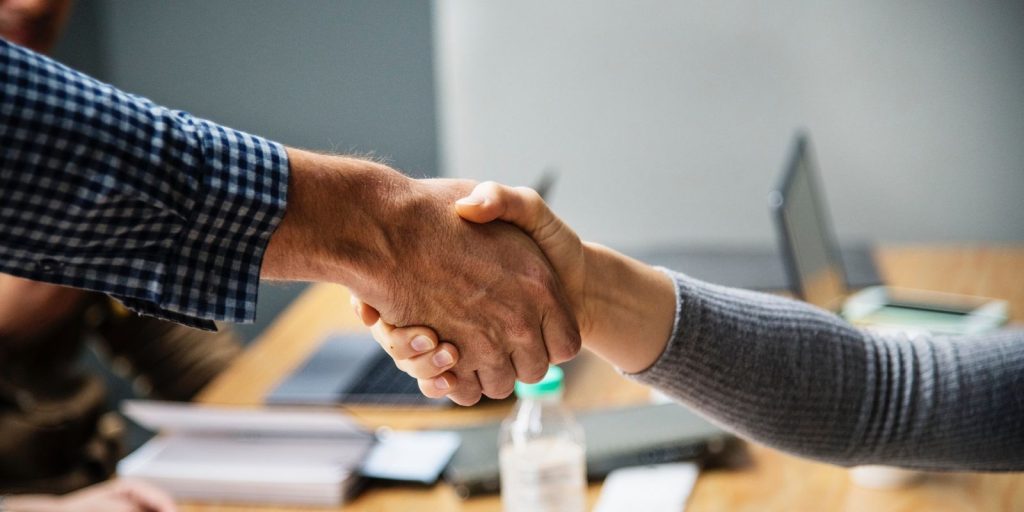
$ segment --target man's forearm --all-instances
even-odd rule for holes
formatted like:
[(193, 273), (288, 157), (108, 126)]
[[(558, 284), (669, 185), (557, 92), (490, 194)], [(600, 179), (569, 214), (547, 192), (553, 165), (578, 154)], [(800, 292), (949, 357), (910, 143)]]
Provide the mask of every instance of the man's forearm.
[(388, 256), (388, 237), (384, 226), (387, 211), (394, 208), (406, 191), (409, 179), (384, 165), (351, 157), (326, 155), (288, 148), (290, 170), (288, 204), (284, 218), (269, 240), (260, 276), (266, 279), (297, 281), (330, 281), (352, 286), (361, 279), (369, 262), (376, 261), (379, 270), (381, 259)]

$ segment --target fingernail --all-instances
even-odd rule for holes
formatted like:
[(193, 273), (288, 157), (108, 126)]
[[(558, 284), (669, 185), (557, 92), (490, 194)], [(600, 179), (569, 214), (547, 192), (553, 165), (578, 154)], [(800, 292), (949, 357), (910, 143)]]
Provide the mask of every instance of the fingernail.
[(481, 205), (485, 202), (484, 198), (475, 195), (471, 195), (460, 199), (456, 201), (456, 204), (468, 206), (477, 206)]
[(411, 343), (411, 347), (417, 352), (424, 352), (432, 348), (433, 344), (431, 340), (427, 337), (422, 335), (418, 335), (412, 339)]
[(435, 388), (441, 390), (445, 390), (449, 389), (449, 385), (447, 381), (443, 378), (434, 378), (434, 384)]
[(446, 367), (452, 363), (453, 359), (451, 354), (444, 350), (442, 350), (433, 356), (432, 360), (435, 365), (440, 368)]

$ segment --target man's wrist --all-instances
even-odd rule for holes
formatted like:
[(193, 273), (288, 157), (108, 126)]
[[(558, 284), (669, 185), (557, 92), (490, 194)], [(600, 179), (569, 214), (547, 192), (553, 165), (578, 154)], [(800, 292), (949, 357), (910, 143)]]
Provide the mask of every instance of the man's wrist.
[(269, 279), (337, 282), (348, 286), (359, 280), (371, 263), (382, 264), (381, 258), (387, 251), (387, 212), (392, 209), (409, 186), (410, 179), (388, 167), (374, 162), (348, 157), (324, 155), (288, 148), (291, 165), (287, 206), (284, 218), (271, 238), (264, 259), (262, 277)]

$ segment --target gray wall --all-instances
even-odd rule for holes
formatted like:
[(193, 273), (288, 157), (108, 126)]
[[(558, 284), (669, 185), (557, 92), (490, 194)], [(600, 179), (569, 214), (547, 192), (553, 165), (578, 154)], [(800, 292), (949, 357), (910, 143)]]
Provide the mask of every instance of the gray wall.
[[(102, 78), (125, 90), (148, 97), (161, 104), (300, 147), (343, 152), (373, 152), (415, 175), (437, 175), (437, 162), (431, 44), (430, 3), (413, 0), (304, 1), (290, 2), (270, 0), (81, 0), (60, 55), (74, 58), (76, 65), (99, 70)], [(77, 43), (87, 24), (93, 31), (89, 42)], [(78, 44), (98, 50), (84, 51)]]
[[(302, 1), (244, 0), (79, 0), (65, 38), (56, 52), (58, 58), (130, 92), (146, 96), (158, 103), (295, 146), (328, 151), (373, 153), (415, 176), (436, 176), (438, 167), (430, 3), (417, 0)], [(258, 325), (241, 329), (249, 338), (261, 329), (302, 287), (271, 285), (262, 287)]]
[[(122, 88), (220, 122), (298, 146), (337, 151), (374, 151), (416, 176), (438, 173), (438, 138), (442, 148), (442, 174), (529, 184), (545, 165), (561, 169), (553, 204), (584, 236), (623, 247), (665, 242), (746, 244), (770, 242), (772, 233), (764, 202), (796, 127), (809, 127), (814, 137), (835, 222), (842, 238), (885, 240), (1024, 240), (1024, 57), (1024, 3), (910, 0), (899, 2), (766, 2), (559, 0), (318, 1), (226, 0), (80, 0), (57, 56)], [(295, 290), (262, 294), (261, 319), (265, 323)]]
[(441, 0), (434, 5), (443, 171), (454, 175), (528, 184), (545, 165), (562, 170), (553, 206), (587, 237), (622, 246), (685, 242), (735, 244), (769, 243), (773, 234), (766, 207), (766, 193), (775, 182), (795, 128), (806, 127), (812, 132), (839, 238), (877, 240), (1024, 240), (1024, 2), (898, 1), (850, 2), (778, 0), (773, 2), (534, 0), (507, 2), (483, 0)]

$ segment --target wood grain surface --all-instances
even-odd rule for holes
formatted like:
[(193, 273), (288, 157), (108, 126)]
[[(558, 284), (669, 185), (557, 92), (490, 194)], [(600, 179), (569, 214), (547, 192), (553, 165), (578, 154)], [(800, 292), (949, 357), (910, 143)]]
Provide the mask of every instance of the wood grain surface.
[[(905, 489), (885, 491), (863, 489), (851, 484), (847, 470), (790, 456), (749, 442), (749, 462), (740, 468), (704, 471), (686, 509), (692, 512), (715, 511), (835, 510), (852, 511), (980, 511), (1024, 510), (1024, 474), (991, 474), (949, 473), (928, 475), (921, 483)], [(299, 298), (244, 355), (201, 394), (200, 402), (241, 406), (259, 406), (270, 389), (308, 356), (325, 334), (333, 331), (362, 329), (349, 307), (347, 291), (338, 285), (315, 285)], [(1011, 301), (1012, 319), (1024, 322), (1024, 246), (909, 246), (883, 248), (875, 252), (882, 274), (889, 285), (987, 296)], [(371, 489), (340, 509), (347, 511), (497, 511), (501, 508), (497, 496), (460, 500), (450, 486), (442, 483), (429, 488)], [(626, 379), (592, 355), (586, 353), (571, 363), (576, 366), (567, 385), (566, 402), (576, 410), (644, 402), (650, 396), (646, 389)], [(360, 407), (348, 410), (369, 428), (385, 425), (401, 429), (430, 428), (477, 423), (504, 418), (511, 404), (501, 403), (475, 407), (430, 410)], [(236, 512), (253, 507), (200, 503), (183, 503), (182, 512)], [(260, 508), (264, 511), (320, 511), (324, 508)], [(589, 488), (589, 504), (593, 507), (601, 487), (597, 483)]]

